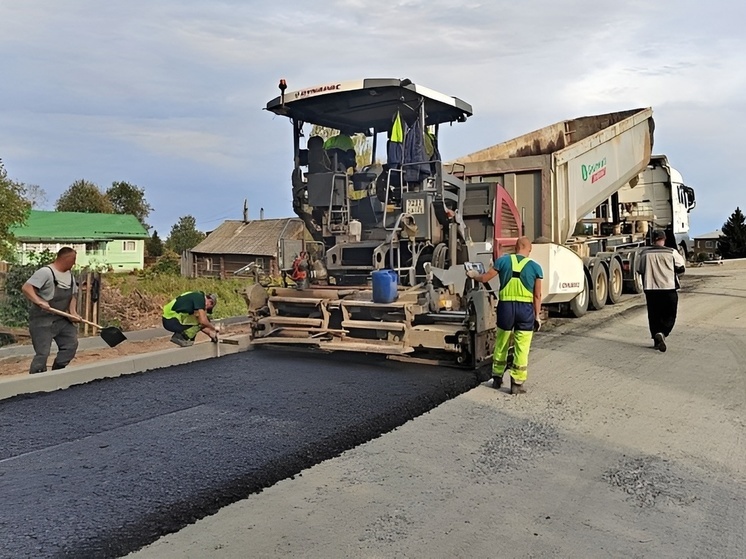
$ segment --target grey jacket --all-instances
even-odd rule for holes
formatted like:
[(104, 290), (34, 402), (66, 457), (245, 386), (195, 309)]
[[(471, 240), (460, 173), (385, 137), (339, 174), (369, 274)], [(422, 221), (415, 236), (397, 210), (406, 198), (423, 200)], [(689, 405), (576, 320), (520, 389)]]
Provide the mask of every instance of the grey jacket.
[(680, 287), (678, 275), (685, 273), (685, 262), (679, 251), (663, 246), (651, 246), (641, 252), (637, 265), (637, 270), (643, 277), (643, 290), (674, 290)]

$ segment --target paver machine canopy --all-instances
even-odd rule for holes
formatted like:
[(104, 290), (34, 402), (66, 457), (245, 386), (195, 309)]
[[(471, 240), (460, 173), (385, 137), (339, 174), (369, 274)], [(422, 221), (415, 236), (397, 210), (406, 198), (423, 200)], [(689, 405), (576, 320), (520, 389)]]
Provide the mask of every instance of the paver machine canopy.
[[(463, 122), (472, 114), (472, 107), (464, 101), (415, 84), (409, 80), (389, 79), (363, 79), (286, 92), (284, 80), (280, 85), (282, 94), (267, 104), (267, 110), (289, 118), (293, 124), (294, 162), (292, 181), (294, 211), (303, 219), (313, 239), (322, 243), (327, 254), (325, 265), (337, 284), (362, 284), (373, 269), (396, 268), (405, 284), (414, 284), (423, 271), (417, 264), (421, 257), (430, 258), (436, 246), (449, 240), (449, 212), (457, 216), (464, 199), (464, 183), (452, 175), (444, 176), (437, 145), (439, 128), (442, 123)], [(355, 168), (355, 156), (350, 160), (319, 137), (305, 137), (308, 124), (338, 131), (345, 137), (360, 135), (368, 139), (365, 151), (371, 158)], [(376, 162), (379, 138), (386, 141), (386, 162)], [(399, 243), (399, 231), (414, 232), (413, 243)], [(453, 249), (458, 249), (458, 239), (454, 239)]]

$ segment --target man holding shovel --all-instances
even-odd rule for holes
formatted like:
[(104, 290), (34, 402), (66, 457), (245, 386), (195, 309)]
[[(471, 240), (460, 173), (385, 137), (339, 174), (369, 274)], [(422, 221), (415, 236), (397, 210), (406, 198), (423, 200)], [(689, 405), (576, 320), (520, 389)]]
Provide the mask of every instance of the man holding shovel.
[[(52, 339), (57, 343), (58, 351), (52, 366), (52, 370), (64, 369), (75, 356), (78, 347), (77, 328), (73, 323), (80, 320), (77, 310), (77, 287), (71, 271), (76, 262), (77, 251), (69, 247), (63, 247), (58, 251), (55, 262), (36, 271), (22, 287), (22, 292), (32, 304), (29, 314), (29, 330), (35, 354), (30, 366), (30, 374), (46, 372)], [(70, 318), (52, 314), (50, 308), (70, 314)]]
[(163, 326), (166, 330), (174, 333), (171, 338), (172, 342), (182, 347), (187, 347), (192, 345), (197, 334), (202, 331), (209, 336), (212, 341), (218, 343), (218, 328), (211, 323), (207, 315), (212, 313), (214, 307), (217, 302), (217, 295), (213, 294), (206, 295), (201, 291), (190, 291), (180, 295), (165, 305), (163, 310), (162, 321)]

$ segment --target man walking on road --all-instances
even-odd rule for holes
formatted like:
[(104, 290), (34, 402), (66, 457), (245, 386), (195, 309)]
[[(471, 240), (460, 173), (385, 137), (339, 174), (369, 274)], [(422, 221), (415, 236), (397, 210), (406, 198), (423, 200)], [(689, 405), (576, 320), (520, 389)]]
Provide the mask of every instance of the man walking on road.
[(654, 341), (654, 348), (662, 352), (667, 351), (666, 340), (674, 326), (677, 314), (679, 281), (677, 276), (685, 272), (685, 260), (677, 250), (665, 246), (666, 235), (664, 231), (658, 230), (653, 233), (653, 245), (641, 252), (637, 266), (637, 270), (642, 276), (643, 288), (646, 300), (648, 320), (651, 337)]
[(165, 305), (163, 310), (162, 321), (163, 326), (166, 330), (174, 333), (171, 338), (172, 342), (182, 347), (187, 347), (193, 345), (196, 335), (201, 331), (207, 334), (213, 342), (218, 342), (218, 328), (211, 323), (207, 315), (212, 313), (214, 307), (217, 302), (217, 297), (214, 293), (206, 295), (201, 291), (191, 291), (183, 293)]
[(78, 317), (77, 308), (77, 287), (71, 271), (76, 262), (76, 251), (69, 247), (63, 247), (58, 252), (56, 258), (52, 264), (39, 269), (22, 286), (23, 295), (32, 303), (29, 313), (29, 330), (35, 354), (29, 369), (30, 374), (46, 372), (52, 341), (56, 343), (58, 351), (52, 366), (52, 370), (64, 369), (75, 356), (78, 346), (77, 327), (72, 323), (76, 320), (50, 313), (49, 309), (55, 309)]
[[(494, 267), (482, 274), (474, 270), (467, 271), (467, 276), (479, 282), (488, 282), (499, 274), (500, 287), (498, 295), (496, 339), (492, 367), (492, 387), (501, 388), (504, 372), (508, 369), (511, 379), (510, 394), (521, 394), (526, 392), (524, 384), (527, 378), (528, 357), (533, 333), (541, 328), (540, 314), (542, 297), (541, 288), (543, 272), (539, 264), (529, 258), (532, 247), (530, 240), (526, 237), (520, 237), (515, 244), (515, 254), (501, 256), (494, 262)], [(508, 365), (508, 352), (512, 335), (514, 343), (514, 358), (512, 363)]]

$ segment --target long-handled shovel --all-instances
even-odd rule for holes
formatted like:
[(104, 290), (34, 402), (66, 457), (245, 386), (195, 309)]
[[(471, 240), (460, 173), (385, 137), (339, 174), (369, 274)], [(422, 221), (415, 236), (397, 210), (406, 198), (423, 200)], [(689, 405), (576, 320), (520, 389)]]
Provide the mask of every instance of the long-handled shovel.
[(121, 343), (127, 339), (123, 332), (119, 329), (115, 327), (103, 327), (95, 323), (59, 310), (52, 308), (48, 308), (49, 312), (75, 320), (78, 319), (84, 323), (92, 326), (100, 330), (100, 336), (110, 347), (114, 347)]

